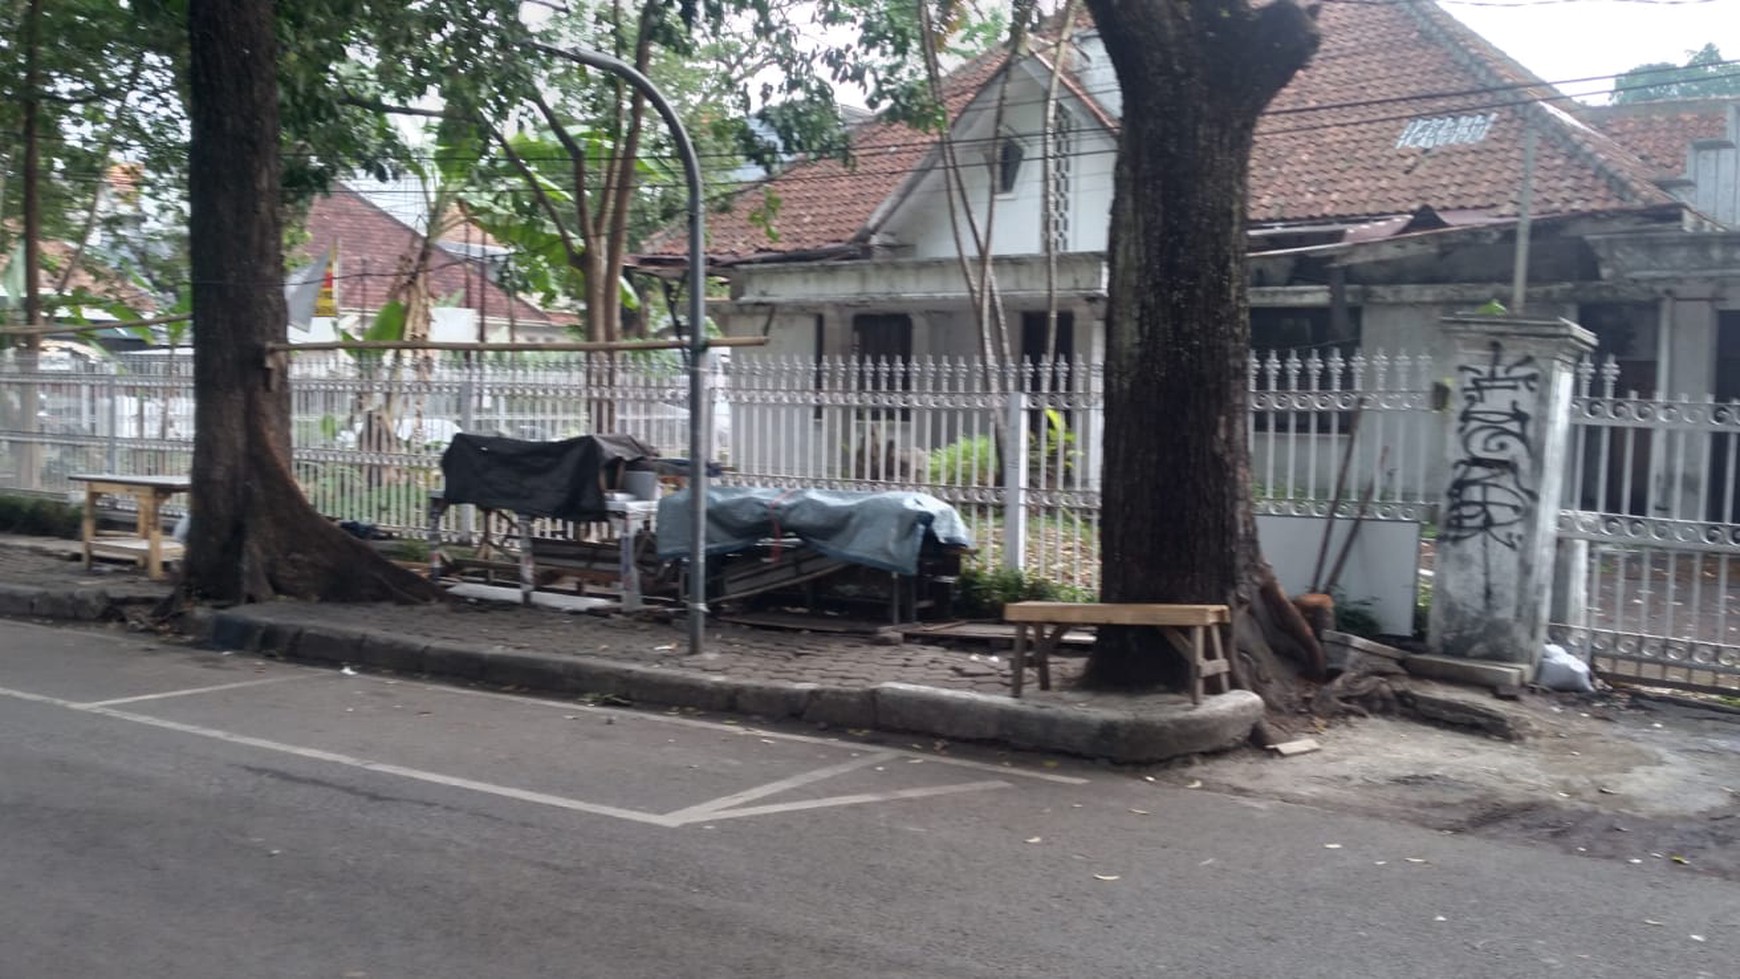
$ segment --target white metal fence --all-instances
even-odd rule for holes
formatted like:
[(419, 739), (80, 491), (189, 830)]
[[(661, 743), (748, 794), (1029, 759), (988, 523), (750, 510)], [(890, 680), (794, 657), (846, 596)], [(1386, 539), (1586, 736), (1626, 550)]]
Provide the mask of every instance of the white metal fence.
[[(1086, 591), (1097, 587), (1103, 370), (1100, 364), (1064, 359), (989, 371), (969, 360), (919, 358), (903, 362), (769, 357), (741, 351), (714, 379), (715, 456), (728, 466), (725, 484), (921, 490), (952, 503), (972, 526), (983, 559)], [(604, 429), (633, 434), (673, 458), (687, 453), (687, 391), (681, 355), (532, 353), (376, 356), (311, 351), (291, 356), (295, 472), (313, 504), (328, 516), (421, 534), (429, 491), (440, 486), (439, 453), (456, 430), (552, 440)], [(1431, 467), (1439, 447), (1430, 401), (1431, 362), (1426, 357), (1308, 352), (1259, 358), (1250, 372), (1254, 481), (1265, 513), (1326, 514), (1339, 481), (1343, 515), (1362, 510), (1368, 519), (1430, 519)], [(95, 359), (57, 354), (28, 370), (15, 353), (0, 358), (0, 486), (65, 494), (74, 471), (186, 472), (191, 460), (192, 388), (190, 357), (150, 352)], [(450, 514), (446, 533), (465, 536), (467, 515)], [(33, 396), (39, 406), (34, 426), (23, 408)]]
[(1740, 432), (1740, 403), (1720, 404), (1709, 398), (1653, 399), (1617, 390), (1618, 368), (1610, 362), (1597, 369), (1587, 362), (1580, 368), (1572, 408), (1572, 435), (1566, 496), (1559, 520), (1561, 572), (1573, 578), (1573, 594), (1563, 601), (1550, 631), (1554, 639), (1591, 661), (1603, 674), (1665, 685), (1731, 691), (1740, 690)]

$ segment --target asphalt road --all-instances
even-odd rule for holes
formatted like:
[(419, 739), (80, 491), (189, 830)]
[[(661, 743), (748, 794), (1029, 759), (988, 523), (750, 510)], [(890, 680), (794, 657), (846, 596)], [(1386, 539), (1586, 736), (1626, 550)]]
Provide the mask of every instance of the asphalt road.
[(683, 715), (599, 708), (186, 650), (131, 635), (0, 625), (0, 978), (219, 977), (1156, 976), (1735, 976), (1740, 956), (1740, 888), (1661, 861), (1635, 865), (1467, 838), (1311, 809), (1160, 786), (1115, 770), (1064, 760), (789, 730)]

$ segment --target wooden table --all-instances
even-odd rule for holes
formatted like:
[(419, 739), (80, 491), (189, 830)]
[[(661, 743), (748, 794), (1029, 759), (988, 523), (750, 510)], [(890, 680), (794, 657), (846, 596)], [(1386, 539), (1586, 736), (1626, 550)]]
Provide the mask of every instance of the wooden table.
[[(162, 504), (175, 494), (191, 490), (191, 478), (183, 476), (124, 475), (116, 474), (76, 474), (69, 477), (71, 481), (85, 484), (85, 494), (82, 532), (84, 565), (88, 570), (95, 555), (129, 558), (144, 564), (151, 580), (163, 580), (163, 561), (179, 559), (183, 545), (172, 540), (164, 541), (160, 516)], [(135, 536), (99, 536), (96, 527), (96, 509), (99, 498), (106, 495), (133, 497), (136, 504)]]
[(1044, 602), (1031, 601), (1006, 604), (1003, 617), (1017, 626), (1012, 657), (1012, 697), (1022, 696), (1030, 628), (1035, 641), (1032, 650), (1041, 690), (1050, 690), (1049, 657), (1067, 631), (1073, 626), (1112, 625), (1155, 627), (1185, 657), (1190, 666), (1190, 692), (1193, 704), (1201, 701), (1205, 679), (1220, 676), (1221, 693), (1230, 688), (1230, 664), (1226, 658), (1220, 628), (1232, 622), (1228, 605), (1190, 605)]

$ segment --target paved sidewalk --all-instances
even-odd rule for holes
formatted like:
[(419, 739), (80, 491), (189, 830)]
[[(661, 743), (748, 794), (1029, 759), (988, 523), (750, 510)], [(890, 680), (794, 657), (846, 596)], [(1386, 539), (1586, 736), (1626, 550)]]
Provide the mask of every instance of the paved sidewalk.
[[(688, 655), (685, 625), (617, 615), (578, 614), (469, 600), (444, 606), (355, 605), (273, 602), (203, 614), (201, 638), (223, 648), (529, 690), (792, 719), (847, 728), (875, 728), (1138, 762), (1223, 750), (1244, 743), (1261, 713), (1261, 701), (1244, 690), (1207, 698), (1199, 706), (1176, 694), (1132, 696), (1071, 690), (1082, 661), (1065, 657), (1053, 661), (1055, 689), (1011, 699), (1007, 654), (912, 643), (889, 645), (832, 633), (783, 631), (715, 623), (708, 628), (708, 650), (701, 658)], [(101, 566), (86, 574), (77, 562), (51, 556), (76, 544), (0, 538), (0, 614), (83, 620), (119, 619), (126, 604), (156, 600), (169, 590), (122, 566)]]

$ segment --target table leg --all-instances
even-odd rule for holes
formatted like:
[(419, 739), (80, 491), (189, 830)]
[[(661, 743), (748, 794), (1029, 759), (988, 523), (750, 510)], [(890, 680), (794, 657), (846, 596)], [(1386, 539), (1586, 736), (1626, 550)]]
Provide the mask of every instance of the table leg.
[(1051, 680), (1049, 668), (1049, 659), (1060, 643), (1069, 627), (1066, 623), (1055, 626), (1049, 634), (1042, 634), (1036, 662), (1041, 690), (1049, 691), (1051, 687)]
[(625, 611), (636, 611), (642, 607), (642, 599), (639, 572), (635, 557), (635, 547), (639, 522), (632, 516), (625, 516), (619, 546), (619, 580), (621, 608)]
[(1017, 622), (1016, 627), (1014, 645), (1011, 655), (1011, 673), (1012, 697), (1021, 698), (1024, 681), (1025, 660), (1027, 633), (1027, 622)]
[(159, 513), (160, 496), (157, 491), (149, 489), (138, 495), (138, 523), (140, 532), (146, 543), (146, 564), (148, 576), (151, 580), (161, 580), (163, 576), (162, 564), (161, 525)]
[(535, 567), (532, 551), (532, 530), (530, 518), (522, 514), (517, 517), (517, 524), (520, 548), (519, 563), (519, 571), (522, 605), (532, 605), (532, 596), (535, 586)]
[(96, 508), (99, 495), (93, 487), (86, 485), (81, 534), (83, 541), (83, 566), (89, 572), (93, 562), (93, 550), (92, 546), (96, 533)]

